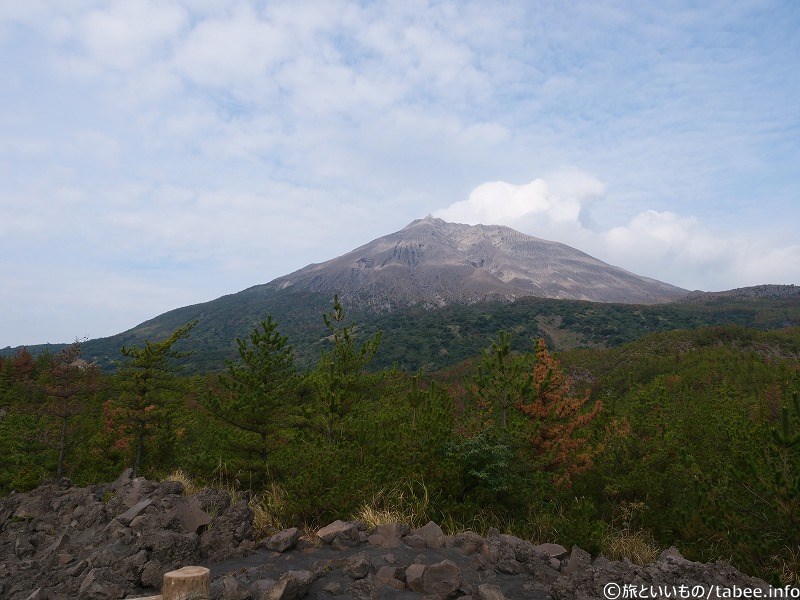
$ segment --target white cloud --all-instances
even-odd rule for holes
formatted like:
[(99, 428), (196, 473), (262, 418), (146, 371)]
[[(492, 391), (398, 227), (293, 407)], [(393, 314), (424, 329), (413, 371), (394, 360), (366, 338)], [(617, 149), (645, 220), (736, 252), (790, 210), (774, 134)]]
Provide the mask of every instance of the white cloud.
[(485, 183), (474, 189), (466, 200), (457, 202), (435, 212), (434, 216), (457, 222), (507, 225), (530, 235), (566, 243), (608, 262), (639, 274), (691, 289), (716, 290), (768, 282), (789, 283), (800, 281), (800, 245), (769, 237), (762, 231), (715, 231), (697, 217), (681, 215), (671, 211), (645, 210), (608, 229), (597, 229), (585, 213), (590, 209), (602, 212), (606, 185), (591, 175), (574, 168), (561, 170), (527, 184), (517, 185), (504, 182)]
[(187, 17), (186, 10), (172, 2), (144, 0), (126, 0), (125, 2), (113, 3), (107, 8), (89, 11), (80, 20), (75, 30), (76, 39), (83, 43), (91, 60), (113, 69), (129, 69), (145, 62), (167, 41), (172, 41), (185, 25)]
[[(29, 11), (6, 15), (9, 21), (39, 32), (52, 46), (43, 48), (49, 50), (61, 77), (97, 78), (107, 71), (122, 73), (150, 64), (166, 53), (187, 25), (189, 13), (177, 0), (129, 0), (124, 2), (102, 3), (95, 0), (77, 0), (62, 3), (33, 2), (15, 3), (20, 5), (31, 4)], [(4, 19), (0, 13), (0, 23)]]
[(486, 183), (473, 190), (468, 199), (453, 204), (447, 208), (435, 212), (434, 216), (453, 222), (493, 224), (512, 222), (521, 217), (536, 213), (548, 213), (552, 208), (549, 190), (543, 179), (537, 179), (528, 184), (518, 186), (499, 181)]
[(605, 190), (604, 184), (591, 175), (576, 169), (562, 169), (546, 179), (538, 178), (527, 184), (516, 185), (500, 181), (483, 184), (472, 191), (467, 199), (435, 212), (435, 216), (455, 222), (493, 224), (517, 224), (522, 219), (530, 226), (537, 222), (540, 226), (564, 223), (575, 223), (579, 228), (582, 211), (597, 199)]
[(258, 17), (249, 5), (240, 3), (230, 15), (208, 18), (199, 22), (176, 50), (173, 65), (194, 83), (218, 87), (247, 84), (260, 81), (270, 67), (289, 56), (295, 48), (292, 32), (284, 30)]
[(638, 247), (643, 246), (642, 251), (663, 255), (664, 251), (679, 245), (683, 246), (689, 243), (698, 232), (697, 220), (690, 217), (681, 217), (671, 212), (660, 212), (652, 210), (648, 210), (632, 218), (626, 225), (616, 227), (605, 233), (605, 238), (610, 246), (619, 253), (634, 252)]

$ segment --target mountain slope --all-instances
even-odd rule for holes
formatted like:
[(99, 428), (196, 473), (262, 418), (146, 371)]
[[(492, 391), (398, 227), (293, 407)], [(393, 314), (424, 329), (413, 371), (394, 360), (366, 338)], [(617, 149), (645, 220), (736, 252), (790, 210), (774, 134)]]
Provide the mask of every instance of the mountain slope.
[[(579, 334), (569, 330), (586, 315), (635, 312), (638, 305), (654, 305), (685, 296), (685, 290), (624, 271), (563, 244), (538, 239), (501, 226), (469, 226), (427, 217), (328, 262), (310, 265), (291, 274), (212, 301), (169, 311), (115, 336), (87, 341), (83, 344), (84, 356), (109, 369), (120, 356), (120, 347), (165, 338), (176, 328), (190, 321), (198, 322), (189, 339), (179, 343), (179, 348), (195, 352), (186, 365), (191, 372), (221, 368), (226, 358), (235, 358), (236, 337), (246, 337), (259, 322), (271, 314), (297, 349), (301, 364), (312, 364), (327, 332), (320, 315), (330, 309), (333, 293), (339, 293), (353, 318), (363, 324), (362, 332), (407, 323), (402, 330), (420, 336), (404, 353), (425, 342), (424, 334), (414, 330), (414, 323), (437, 321), (428, 309), (445, 308), (456, 311), (441, 317), (457, 332), (462, 317), (471, 321), (476, 314), (504, 313), (509, 302), (526, 298), (570, 300), (562, 308), (545, 301), (524, 308), (535, 323), (523, 326), (527, 334), (565, 340), (564, 346), (606, 345), (631, 336), (621, 336), (603, 318), (587, 317), (598, 322), (596, 334), (584, 323)], [(410, 368), (447, 364), (449, 352), (460, 355), (482, 347), (496, 334), (497, 328), (461, 338), (456, 336), (435, 343), (440, 361), (385, 355), (390, 365), (393, 359)], [(685, 322), (684, 318), (659, 317), (657, 327)], [(513, 319), (499, 318), (500, 328), (514, 329)], [(607, 303), (591, 309), (586, 301)], [(410, 338), (397, 337), (411, 344)]]
[(389, 308), (419, 304), (430, 307), (494, 300), (511, 301), (525, 296), (639, 304), (654, 304), (672, 301), (686, 294), (685, 290), (614, 267), (566, 245), (529, 236), (504, 226), (462, 225), (428, 217), (413, 222), (400, 231), (377, 239), (342, 256), (323, 263), (311, 265), (266, 284), (277, 289), (289, 289), (317, 292), (338, 293), (350, 305)]
[(679, 299), (679, 302), (695, 304), (713, 303), (720, 300), (757, 301), (762, 300), (770, 300), (783, 301), (791, 304), (800, 302), (800, 286), (792, 285), (761, 284), (760, 285), (715, 292), (694, 291)]

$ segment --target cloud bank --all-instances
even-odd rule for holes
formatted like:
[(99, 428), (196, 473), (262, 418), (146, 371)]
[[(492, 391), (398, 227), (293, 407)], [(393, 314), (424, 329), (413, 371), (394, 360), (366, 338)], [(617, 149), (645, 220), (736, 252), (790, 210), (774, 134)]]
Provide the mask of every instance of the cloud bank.
[(0, 346), (111, 335), (177, 306), (208, 300), (338, 255), (444, 206), (447, 218), (466, 221), (504, 221), (529, 233), (566, 242), (623, 267), (684, 286), (719, 289), (768, 281), (800, 281), (796, 265), (800, 105), (797, 101), (800, 13), (791, 2), (757, 3), (746, 0), (658, 3), (447, 0), (405, 2), (145, 0), (119, 2), (27, 0), (0, 5)]
[(529, 183), (517, 185), (505, 182), (485, 183), (474, 189), (466, 199), (434, 212), (434, 216), (450, 221), (471, 224), (502, 224), (531, 235), (569, 244), (609, 263), (689, 289), (717, 290), (763, 282), (790, 284), (800, 280), (800, 245), (770, 238), (765, 232), (721, 231), (695, 217), (668, 211), (646, 210), (634, 215), (621, 224), (605, 229), (598, 227), (592, 215), (603, 212), (606, 185), (594, 176), (575, 168), (559, 170), (544, 178), (538, 178)]

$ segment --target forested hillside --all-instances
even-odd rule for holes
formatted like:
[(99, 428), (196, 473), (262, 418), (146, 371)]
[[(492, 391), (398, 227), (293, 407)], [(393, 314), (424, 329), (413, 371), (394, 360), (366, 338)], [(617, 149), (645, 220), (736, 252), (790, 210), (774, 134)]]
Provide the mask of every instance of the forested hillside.
[[(734, 324), (761, 329), (772, 329), (800, 324), (800, 289), (795, 286), (761, 286), (715, 294), (695, 293), (680, 303), (653, 305), (614, 304), (528, 297), (512, 302), (488, 302), (450, 305), (436, 310), (418, 306), (386, 311), (347, 308), (358, 325), (355, 335), (363, 340), (380, 331), (385, 332), (383, 342), (369, 368), (374, 369), (396, 366), (404, 371), (435, 370), (452, 365), (477, 354), (490, 344), (500, 329), (514, 332), (511, 342), (513, 349), (521, 351), (529, 347), (531, 340), (544, 338), (551, 349), (562, 350), (584, 347), (611, 347), (635, 340), (649, 333), (706, 326)], [(82, 344), (84, 358), (95, 363), (104, 371), (111, 371), (122, 358), (120, 347), (168, 337), (177, 327), (189, 322), (197, 322), (191, 336), (178, 342), (178, 349), (193, 352), (182, 364), (186, 373), (199, 373), (224, 369), (225, 359), (235, 359), (237, 354), (236, 339), (248, 336), (250, 331), (270, 315), (276, 320), (294, 348), (297, 365), (304, 369), (313, 367), (326, 343), (328, 332), (321, 318), (322, 313), (331, 308), (331, 296), (325, 294), (256, 287), (206, 303), (176, 309), (115, 336), (87, 341)], [(35, 355), (43, 351), (57, 352), (66, 345), (30, 346), (29, 351)], [(6, 348), (0, 355), (12, 356), (18, 349)]]
[[(0, 360), (0, 493), (31, 488), (44, 478), (65, 475), (82, 484), (111, 480), (128, 465), (149, 476), (163, 476), (179, 468), (198, 482), (218, 481), (254, 491), (260, 509), (274, 525), (321, 524), (370, 509), (395, 511), (409, 522), (428, 517), (453, 529), (498, 527), (540, 541), (556, 540), (613, 556), (651, 558), (657, 549), (676, 545), (687, 557), (705, 560), (728, 557), (741, 570), (777, 581), (797, 581), (800, 540), (800, 328), (761, 331), (733, 325), (655, 334), (613, 349), (587, 348), (553, 355), (546, 340), (531, 340), (530, 331), (502, 333), (503, 321), (474, 316), (482, 333), (494, 339), (468, 361), (424, 377), (375, 366), (375, 361), (401, 326), (367, 337), (369, 326), (355, 327), (338, 302), (323, 317), (327, 335), (311, 368), (301, 368), (279, 322), (267, 320), (237, 342), (237, 356), (223, 372), (188, 375), (175, 369), (188, 360), (178, 345), (197, 333), (189, 323), (164, 337), (126, 346), (124, 367), (109, 375), (75, 359), (77, 349), (34, 357), (24, 351)], [(625, 319), (659, 319), (639, 308)]]

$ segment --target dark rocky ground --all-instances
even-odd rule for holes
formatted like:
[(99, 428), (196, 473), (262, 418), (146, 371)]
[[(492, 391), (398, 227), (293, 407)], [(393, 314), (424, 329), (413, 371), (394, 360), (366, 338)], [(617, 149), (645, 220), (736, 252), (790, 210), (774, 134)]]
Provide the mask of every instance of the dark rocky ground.
[[(683, 559), (675, 549), (665, 551), (655, 563), (642, 567), (590, 555), (575, 546), (571, 551), (554, 544), (539, 545), (493, 531), (484, 538), (470, 531), (447, 537), (434, 522), (413, 530), (401, 524), (388, 524), (371, 531), (362, 523), (337, 521), (316, 533), (303, 536), (297, 529), (286, 530), (264, 540), (255, 540), (247, 498), (232, 502), (228, 492), (209, 488), (187, 497), (180, 483), (132, 479), (128, 472), (113, 483), (76, 489), (66, 480), (46, 483), (30, 493), (14, 494), (0, 501), (0, 598), (12, 600), (114, 599), (158, 594), (164, 572), (188, 565), (207, 565), (212, 571), (212, 598), (230, 600), (290, 600), (302, 598), (359, 599), (395, 598), (525, 599), (555, 599), (694, 597), (716, 598), (732, 587), (767, 589), (766, 582), (745, 576), (725, 563), (700, 564)], [(687, 595), (681, 596), (680, 585), (686, 586)]]

